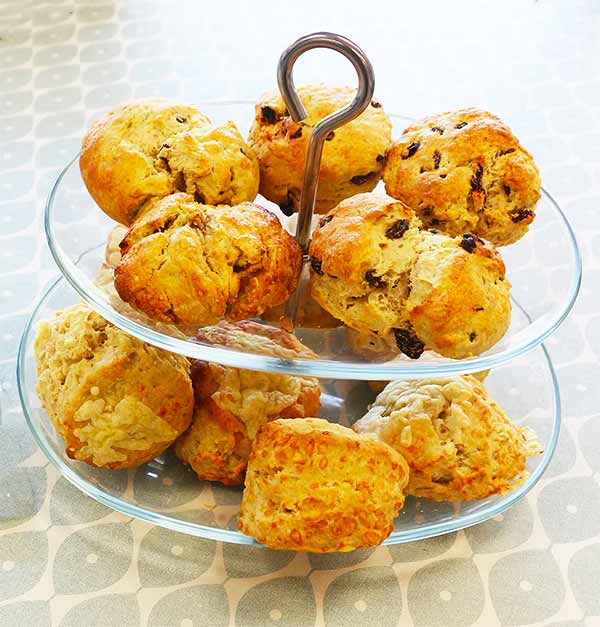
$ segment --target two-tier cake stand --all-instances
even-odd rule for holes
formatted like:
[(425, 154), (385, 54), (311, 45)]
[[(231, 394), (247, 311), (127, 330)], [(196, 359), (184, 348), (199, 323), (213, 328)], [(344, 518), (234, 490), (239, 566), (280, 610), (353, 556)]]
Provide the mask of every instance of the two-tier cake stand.
[[(188, 534), (242, 544), (256, 544), (236, 529), (242, 489), (201, 481), (169, 452), (132, 471), (99, 470), (68, 458), (47, 414), (41, 407), (35, 391), (37, 377), (33, 351), (36, 323), (81, 298), (113, 324), (146, 342), (189, 357), (254, 370), (314, 376), (322, 380), (322, 418), (348, 425), (363, 415), (375, 396), (367, 381), (448, 376), (491, 369), (486, 385), (492, 396), (516, 423), (534, 428), (544, 453), (528, 460), (528, 478), (512, 492), (478, 501), (439, 504), (409, 497), (386, 544), (417, 540), (474, 525), (500, 513), (524, 496), (541, 477), (555, 450), (560, 424), (559, 390), (551, 361), (542, 343), (566, 318), (576, 298), (581, 278), (581, 262), (574, 234), (559, 206), (544, 190), (530, 232), (517, 243), (501, 250), (512, 286), (513, 310), (511, 326), (503, 340), (482, 355), (455, 361), (426, 353), (416, 362), (402, 357), (376, 362), (359, 357), (348, 347), (343, 327), (304, 329), (300, 320), (293, 332), (318, 354), (318, 360), (285, 359), (199, 343), (175, 327), (158, 324), (133, 311), (97, 278), (104, 261), (104, 250), (108, 234), (115, 225), (95, 204), (84, 186), (76, 158), (60, 174), (50, 194), (45, 210), (45, 228), (50, 250), (63, 276), (50, 286), (37, 305), (22, 336), (18, 360), (18, 384), (25, 416), (40, 447), (68, 480), (96, 500), (124, 514)], [(374, 84), (371, 66), (361, 50), (346, 38), (320, 32), (295, 42), (281, 57), (278, 80), (290, 114), (298, 121), (306, 115), (291, 80), (293, 62), (307, 49), (321, 47), (336, 49), (352, 61), (360, 79), (355, 101), (343, 110), (325, 118), (313, 130), (307, 156), (304, 185), (296, 235), (304, 250), (310, 237), (310, 226), (323, 138), (330, 131), (357, 116), (371, 99)], [(233, 119), (241, 130), (247, 130), (254, 115), (252, 102), (199, 102), (199, 108), (217, 123)], [(410, 120), (393, 114), (394, 136), (399, 134)], [(270, 202), (259, 197), (257, 201), (284, 218)], [(289, 314), (294, 320), (297, 299), (292, 300)]]

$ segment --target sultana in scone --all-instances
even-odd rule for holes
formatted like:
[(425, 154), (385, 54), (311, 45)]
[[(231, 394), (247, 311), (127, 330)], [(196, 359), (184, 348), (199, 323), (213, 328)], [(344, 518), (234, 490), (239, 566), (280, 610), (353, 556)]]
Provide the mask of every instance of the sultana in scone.
[(383, 194), (364, 193), (345, 200), (323, 218), (314, 233), (309, 251), (312, 271), (311, 294), (321, 306), (354, 330), (378, 339), (378, 351), (384, 345), (393, 346), (409, 357), (416, 359), (428, 348), (446, 357), (459, 358), (479, 354), (492, 346), (505, 334), (510, 321), (509, 283), (505, 278), (505, 268), (500, 256), (489, 244), (470, 234), (455, 238), (422, 230), (420, 221), (406, 205)]
[(514, 425), (487, 393), (479, 380), (469, 374), (446, 379), (396, 381), (389, 384), (379, 396), (367, 414), (352, 426), (358, 434), (373, 434), (400, 452), (410, 467), (410, 475), (407, 492), (412, 495), (440, 501), (479, 499), (509, 490), (524, 478), (526, 457), (539, 451), (523, 430)]
[(122, 259), (115, 269), (115, 287), (122, 299), (151, 317), (163, 322), (199, 326), (214, 324), (223, 318), (234, 321), (257, 316), (267, 309), (285, 302), (294, 291), (301, 268), (302, 254), (297, 242), (285, 231), (276, 217), (264, 208), (247, 202), (233, 207), (223, 206), (216, 208), (196, 203), (190, 195), (180, 193), (150, 202), (145, 212), (132, 226), (121, 243)]
[(158, 98), (149, 98), (122, 104), (94, 123), (83, 139), (80, 166), (82, 177), (90, 193), (100, 208), (112, 218), (125, 225), (130, 225), (143, 209), (146, 201), (154, 197), (160, 198), (177, 191), (192, 193), (197, 201), (208, 204), (234, 204), (254, 200), (258, 190), (259, 180), (258, 161), (232, 122), (219, 126), (212, 125), (210, 119), (194, 107), (170, 100)]
[[(192, 425), (175, 443), (175, 452), (180, 459), (191, 466), (200, 479), (218, 481), (228, 484), (239, 484), (243, 483), (252, 444), (259, 428), (267, 422), (280, 418), (301, 418), (317, 415), (320, 408), (320, 387), (318, 381), (313, 378), (244, 370), (193, 359), (191, 373), (195, 394), (195, 408)], [(284, 358), (298, 358), (312, 359), (317, 356), (288, 332), (251, 321), (245, 321), (234, 324), (223, 322), (216, 326), (203, 329), (196, 338), (199, 342), (235, 348), (255, 353)]]
[(189, 427), (193, 409), (193, 391), (189, 373), (189, 363), (186, 358), (148, 345), (113, 326), (86, 306), (81, 303), (59, 312), (52, 319), (39, 323), (35, 345), (38, 379), (37, 392), (57, 431), (64, 441), (68, 456), (97, 467), (114, 468), (131, 468), (152, 460), (167, 448)]
[[(355, 89), (320, 84), (300, 87), (298, 92), (308, 114), (306, 119), (299, 123), (292, 121), (279, 93), (269, 93), (262, 96), (256, 107), (256, 115), (248, 141), (258, 157), (260, 166), (260, 191), (263, 196), (279, 205), (288, 215), (298, 208), (303, 179), (305, 154), (312, 128), (318, 121), (349, 104), (355, 96)], [(324, 142), (315, 212), (325, 213), (343, 199), (357, 193), (372, 190), (380, 179), (386, 152), (391, 142), (391, 121), (379, 101), (374, 100), (359, 117), (331, 133)]]
[(266, 424), (259, 431), (250, 456), (240, 514), (240, 530), (272, 548), (316, 552), (348, 551), (380, 544), (392, 531), (394, 518), (404, 503), (404, 492), (408, 479), (408, 467), (400, 454), (372, 436), (360, 436), (348, 428), (316, 418), (308, 418), (301, 420), (280, 419)]
[(441, 114), (425, 118), (408, 127), (389, 149), (383, 176), (387, 192), (392, 196), (403, 201), (415, 210), (425, 225), (455, 236), (470, 232), (499, 246), (513, 243), (524, 235), (535, 216), (535, 206), (540, 197), (541, 184), (538, 170), (531, 156), (521, 145), (508, 126), (495, 116), (487, 112), (471, 108)]

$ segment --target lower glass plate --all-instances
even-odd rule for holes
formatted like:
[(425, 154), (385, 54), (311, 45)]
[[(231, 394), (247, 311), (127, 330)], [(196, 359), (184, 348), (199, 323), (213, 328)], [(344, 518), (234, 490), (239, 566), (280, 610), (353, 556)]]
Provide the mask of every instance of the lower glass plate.
[[(68, 458), (47, 414), (41, 407), (35, 391), (37, 378), (33, 347), (37, 322), (50, 316), (56, 311), (77, 302), (77, 295), (64, 279), (58, 279), (42, 297), (26, 326), (19, 349), (17, 374), (20, 397), (27, 421), (40, 447), (49, 459), (71, 483), (99, 502), (124, 514), (164, 527), (192, 535), (235, 543), (251, 545), (258, 543), (237, 530), (237, 519), (242, 492), (241, 487), (228, 487), (215, 483), (201, 481), (169, 451), (146, 465), (127, 471), (114, 471), (97, 469)], [(393, 544), (419, 540), (472, 526), (499, 514), (522, 498), (537, 482), (546, 468), (555, 450), (560, 424), (560, 397), (552, 364), (544, 347), (540, 346), (514, 361), (491, 372), (485, 385), (493, 397), (517, 424), (531, 427), (537, 434), (544, 454), (528, 459), (528, 479), (511, 493), (478, 501), (450, 503), (437, 503), (409, 497), (395, 524), (395, 530), (383, 544)], [(363, 415), (375, 396), (366, 382), (321, 380), (323, 392), (321, 416), (331, 421), (349, 425)]]

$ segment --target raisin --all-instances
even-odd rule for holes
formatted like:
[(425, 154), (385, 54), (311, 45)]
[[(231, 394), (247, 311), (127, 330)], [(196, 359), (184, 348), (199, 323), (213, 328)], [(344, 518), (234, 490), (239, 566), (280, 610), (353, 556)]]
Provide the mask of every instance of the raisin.
[(475, 332), (471, 332), (469, 336), (469, 338), (470, 342), (474, 342), (476, 338), (477, 337)]
[(288, 193), (287, 198), (287, 202), (279, 204), (280, 209), (285, 216), (290, 216), (294, 213), (295, 207), (294, 199), (292, 197), (290, 193)]
[(447, 174), (440, 174), (440, 178), (443, 179), (445, 179), (447, 176)]
[(534, 213), (530, 210), (526, 209), (517, 210), (509, 213), (514, 224), (524, 220), (534, 216)]
[(482, 184), (483, 168), (481, 164), (477, 164), (477, 168), (474, 175), (472, 176), (470, 181), (471, 189), (475, 192), (480, 192), (484, 191)]
[(364, 277), (366, 282), (372, 287), (382, 289), (387, 287), (387, 283), (381, 276), (377, 276), (374, 270), (370, 270), (366, 272)]
[(440, 127), (436, 126), (435, 126), (430, 129), (432, 132), (436, 132), (440, 134), (441, 135), (443, 135), (444, 131), (444, 129)]
[(378, 154), (376, 158), (376, 161), (379, 163), (383, 162), (385, 160), (385, 156), (380, 154)]
[(233, 266), (233, 272), (235, 273), (239, 273), (247, 269), (249, 265), (248, 262), (244, 262), (246, 263), (238, 263)]
[(371, 102), (371, 106), (374, 108), (381, 108), (382, 104), (378, 101), (375, 99), (374, 98)]
[(263, 106), (261, 109), (261, 116), (266, 123), (271, 124), (275, 124), (277, 118), (276, 113), (271, 107), (267, 106)]
[(465, 122), (461, 122), (455, 126), (455, 129), (460, 129), (465, 127), (469, 123)]
[(201, 204), (205, 204), (205, 197), (202, 193), (198, 192), (195, 192), (194, 195), (194, 201)]
[(401, 155), (401, 159), (405, 160), (411, 157), (416, 153), (420, 146), (420, 142), (412, 142), (412, 143), (408, 145), (406, 152), (406, 153)]
[(459, 245), (466, 251), (471, 254), (475, 249), (477, 245), (477, 242), (474, 236), (470, 233), (463, 234), (463, 236), (461, 241)]
[(296, 131), (294, 131), (290, 136), (289, 134), (290, 139), (294, 139), (299, 138), (302, 136), (302, 130), (303, 130), (301, 126), (300, 125)]
[(422, 354), (425, 348), (424, 344), (411, 329), (398, 329), (393, 329), (397, 348), (404, 354), (413, 359), (418, 359)]
[(502, 156), (515, 152), (515, 148), (512, 148), (499, 152), (498, 156)]
[(400, 239), (409, 228), (409, 220), (405, 219), (402, 219), (395, 222), (388, 226), (385, 233), (386, 238), (391, 239)]
[(176, 116), (176, 121), (179, 123), (184, 123), (186, 122), (186, 118), (183, 116)]
[(480, 306), (478, 306), (474, 308), (474, 311), (479, 312), (484, 311), (484, 307)]
[(311, 267), (315, 272), (317, 275), (321, 276), (325, 275), (322, 269), (322, 261), (314, 257), (311, 257), (310, 260)]
[(325, 141), (330, 141), (334, 138), (335, 134), (334, 131), (330, 131), (325, 137)]
[(351, 183), (357, 185), (361, 185), (363, 184), (372, 178), (375, 174), (375, 172), (370, 172), (366, 174), (360, 174), (355, 176), (350, 179)]
[(434, 169), (438, 169), (440, 164), (441, 158), (441, 154), (440, 152), (436, 150), (433, 154)]
[(323, 227), (333, 219), (333, 215), (327, 215), (323, 217), (322, 217), (320, 221), (319, 222), (319, 228), (321, 228)]
[(168, 149), (171, 148), (171, 145), (167, 143), (163, 143), (161, 147), (162, 148)]
[(509, 185), (505, 184), (503, 186), (503, 190), (506, 195), (509, 196), (511, 192), (511, 188)]
[(441, 221), (439, 219), (435, 218), (434, 217), (431, 221), (431, 225), (432, 225), (436, 226), (440, 224)]
[(433, 212), (433, 208), (428, 206), (424, 208), (423, 208), (422, 212), (421, 212), (423, 216), (429, 217), (431, 216)]

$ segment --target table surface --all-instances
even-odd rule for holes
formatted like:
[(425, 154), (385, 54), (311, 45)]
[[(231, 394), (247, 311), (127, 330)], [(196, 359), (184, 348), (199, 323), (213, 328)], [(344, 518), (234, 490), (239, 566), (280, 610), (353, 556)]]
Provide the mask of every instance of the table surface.
[[(123, 0), (119, 2), (0, 0), (0, 427), (0, 625), (62, 626), (327, 625), (493, 626), (536, 624), (560, 626), (600, 626), (600, 211), (600, 5), (596, 0), (471, 2), (382, 3), (357, 7), (356, 3), (306, 0), (293, 12), (282, 3), (183, 2)], [(274, 85), (274, 70), (280, 52), (299, 35), (329, 29), (349, 36), (366, 49), (376, 70), (378, 95), (389, 110), (415, 116), (475, 104), (503, 116), (538, 160), (546, 187), (555, 195), (575, 227), (585, 261), (583, 289), (572, 314), (547, 345), (558, 369), (565, 418), (558, 449), (548, 472), (528, 497), (503, 516), (473, 529), (414, 544), (329, 556), (314, 556), (227, 545), (161, 530), (111, 511), (79, 493), (57, 474), (31, 440), (18, 402), (14, 362), (18, 340), (29, 310), (56, 270), (44, 243), (41, 223), (42, 203), (60, 167), (77, 151), (83, 131), (93, 116), (124, 99), (158, 94), (193, 101), (221, 98), (254, 98)], [(296, 83), (326, 81), (355, 84), (352, 70), (332, 53), (312, 52), (299, 62)]]

